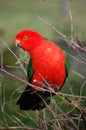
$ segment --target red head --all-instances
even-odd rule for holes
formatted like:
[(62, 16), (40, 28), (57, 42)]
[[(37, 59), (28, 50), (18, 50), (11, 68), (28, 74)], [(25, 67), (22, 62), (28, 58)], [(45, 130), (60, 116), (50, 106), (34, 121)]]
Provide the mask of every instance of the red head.
[(40, 45), (38, 44), (42, 44), (41, 43), (44, 39), (41, 35), (34, 31), (30, 30), (23, 30), (21, 31), (17, 34), (15, 38), (16, 38), (15, 41), (16, 39), (16, 44), (15, 42), (16, 46), (18, 46), (24, 49), (25, 50), (30, 52), (31, 51), (38, 46)]

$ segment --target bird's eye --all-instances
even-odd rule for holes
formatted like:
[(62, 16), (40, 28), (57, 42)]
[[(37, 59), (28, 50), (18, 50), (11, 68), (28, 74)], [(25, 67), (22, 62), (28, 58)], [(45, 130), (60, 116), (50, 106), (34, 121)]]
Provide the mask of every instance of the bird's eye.
[(23, 38), (23, 40), (27, 40), (28, 38), (29, 37), (25, 35)]

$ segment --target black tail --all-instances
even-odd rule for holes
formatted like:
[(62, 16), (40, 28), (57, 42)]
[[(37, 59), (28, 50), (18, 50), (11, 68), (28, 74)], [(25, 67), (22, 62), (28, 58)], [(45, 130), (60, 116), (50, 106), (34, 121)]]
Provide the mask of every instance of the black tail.
[[(39, 93), (32, 90), (30, 86), (27, 86), (23, 93), (21, 95), (17, 102), (18, 105), (20, 105), (20, 109), (25, 110), (37, 110), (35, 109), (40, 110), (46, 107), (46, 103), (49, 104), (50, 103), (51, 93), (47, 92), (41, 92)], [(44, 101), (45, 99), (45, 103)]]

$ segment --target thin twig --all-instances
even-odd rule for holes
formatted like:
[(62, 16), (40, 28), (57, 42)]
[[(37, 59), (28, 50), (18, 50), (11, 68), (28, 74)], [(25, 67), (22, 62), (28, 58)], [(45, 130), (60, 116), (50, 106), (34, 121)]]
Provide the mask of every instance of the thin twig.
[(29, 128), (31, 127), (27, 128), (19, 126), (11, 126), (13, 127), (9, 126), (8, 125), (8, 129), (5, 128), (7, 127), (0, 127), (0, 130), (18, 130), (17, 129), (21, 130), (19, 129), (24, 130), (40, 130), (42, 129), (36, 128)]
[(71, 37), (72, 37), (74, 32), (73, 21), (72, 14), (70, 8), (70, 6), (68, 6), (69, 14), (70, 21), (71, 31)]
[[(45, 91), (50, 92), (63, 96), (67, 96), (71, 97), (80, 98), (78, 97), (85, 99), (86, 97), (86, 96), (81, 96), (73, 95), (62, 93), (58, 92), (60, 93), (55, 92), (50, 86), (51, 89), (47, 90), (49, 89), (39, 88), (37, 89), (40, 91)], [(31, 84), (26, 80), (21, 79), (15, 75), (14, 75), (10, 73), (4, 69), (2, 69), (2, 71), (10, 76), (11, 76), (16, 79), (22, 82), (27, 85), (31, 86), (32, 88), (36, 88), (36, 86)], [(1, 71), (1, 67), (0, 69)]]
[(18, 62), (21, 68), (25, 74), (26, 76), (27, 74), (26, 70), (23, 66), (23, 65), (20, 60), (10, 48), (4, 40), (2, 40), (2, 42), (6, 47), (9, 51), (10, 53), (11, 51), (11, 53), (15, 58)]
[[(76, 46), (77, 49), (81, 49), (79, 50), (86, 52), (86, 48), (84, 47), (82, 47), (78, 44), (77, 43), (75, 39), (74, 38), (70, 38), (61, 33), (57, 28), (46, 20), (40, 17), (41, 16), (36, 16), (39, 20), (45, 23), (53, 29), (51, 30), (53, 30), (62, 37), (65, 42), (71, 47), (72, 47), (74, 50)], [(73, 30), (72, 24), (71, 23), (72, 32)]]
[(71, 72), (77, 75), (83, 79), (86, 79), (86, 76), (84, 76), (79, 73), (72, 70)]
[[(8, 123), (5, 116), (5, 112), (4, 108), (5, 104), (5, 95), (3, 85), (3, 70), (2, 72), (3, 66), (3, 51), (2, 44), (0, 42), (0, 48), (1, 46), (0, 50), (1, 48), (0, 52), (1, 50), (1, 68), (0, 73), (1, 71), (0, 75), (1, 73), (1, 77), (0, 81), (1, 79), (0, 86), (0, 92), (1, 98), (0, 96), (1, 100), (0, 98), (1, 101), (1, 104), (0, 104), (3, 117), (3, 121), (7, 129), (8, 127)], [(1, 42), (3, 42), (2, 41), (0, 38)]]
[(62, 37), (63, 37), (65, 40), (66, 36), (60, 32), (57, 28), (46, 20), (41, 17), (36, 15), (37, 18), (41, 21), (45, 23), (49, 26), (57, 33)]
[(86, 79), (85, 79), (81, 86), (80, 91), (80, 96), (82, 96), (83, 88), (84, 86), (85, 88), (86, 80)]
[(69, 53), (67, 54), (75, 60), (81, 63), (86, 64), (86, 62), (83, 61), (78, 58), (77, 58)]

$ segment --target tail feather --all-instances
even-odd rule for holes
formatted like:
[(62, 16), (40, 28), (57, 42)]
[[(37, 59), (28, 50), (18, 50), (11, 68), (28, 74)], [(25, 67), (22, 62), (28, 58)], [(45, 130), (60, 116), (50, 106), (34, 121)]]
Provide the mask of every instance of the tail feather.
[[(25, 110), (40, 110), (46, 107), (46, 103), (49, 104), (50, 103), (51, 93), (47, 92), (39, 92), (41, 93), (35, 92), (33, 91), (30, 86), (27, 86), (24, 91), (19, 98), (17, 102), (17, 105), (20, 105), (20, 109)], [(44, 99), (45, 101), (46, 102), (43, 101)]]

